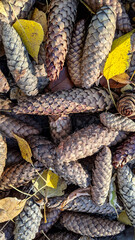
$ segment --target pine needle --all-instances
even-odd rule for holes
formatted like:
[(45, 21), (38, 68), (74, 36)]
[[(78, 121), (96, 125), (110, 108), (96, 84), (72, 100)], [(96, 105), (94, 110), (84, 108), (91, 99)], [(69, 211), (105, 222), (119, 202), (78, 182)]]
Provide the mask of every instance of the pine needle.
[(80, 0), (81, 3), (93, 14), (95, 14), (94, 10), (93, 12), (92, 9), (82, 0)]

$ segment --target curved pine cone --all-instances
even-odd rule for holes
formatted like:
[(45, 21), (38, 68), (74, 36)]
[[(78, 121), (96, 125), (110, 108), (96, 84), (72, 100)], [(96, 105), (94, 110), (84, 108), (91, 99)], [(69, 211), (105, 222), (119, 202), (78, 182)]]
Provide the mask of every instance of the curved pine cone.
[(115, 12), (116, 12), (117, 18), (117, 28), (122, 31), (124, 32), (128, 32), (132, 30), (132, 28), (129, 18), (123, 5), (120, 0), (85, 0), (85, 1), (91, 9), (95, 12), (97, 12), (101, 7), (106, 5), (108, 6), (112, 6)]
[(121, 116), (121, 115), (109, 113), (110, 112), (104, 112), (100, 114), (100, 120), (103, 125), (107, 127), (112, 129), (132, 132), (135, 132), (135, 122), (132, 120), (126, 117)]
[(113, 165), (115, 168), (122, 167), (128, 162), (134, 159), (135, 157), (135, 133), (133, 134), (126, 139), (122, 144), (117, 147), (115, 152), (113, 156)]
[(112, 43), (114, 37), (116, 25), (116, 16), (114, 12), (112, 7), (106, 6), (104, 6), (98, 11), (96, 15), (94, 15), (88, 28), (88, 31), (83, 50), (83, 53), (81, 63), (81, 72), (82, 86), (88, 89), (89, 88), (97, 81), (101, 71), (103, 70), (103, 68), (105, 61), (106, 57), (111, 49)]
[(112, 157), (110, 149), (108, 147), (104, 146), (102, 150), (100, 151), (96, 157), (94, 165), (95, 165), (95, 169), (93, 169), (92, 182), (92, 184), (90, 188), (92, 200), (98, 205), (102, 205), (104, 204), (108, 194), (111, 180), (112, 172)]
[(6, 161), (7, 155), (7, 145), (5, 139), (0, 132), (0, 178), (1, 176), (1, 175), (4, 169)]
[(120, 195), (122, 199), (122, 201), (124, 205), (126, 212), (133, 226), (135, 227), (135, 176), (132, 172), (128, 165), (126, 165), (122, 168), (119, 168), (117, 172), (117, 176), (119, 189)]
[(78, 87), (82, 85), (81, 76), (81, 68), (80, 70), (81, 65), (81, 61), (83, 49), (85, 36), (85, 20), (83, 19), (77, 23), (73, 32), (73, 33), (69, 49), (67, 56), (67, 61), (68, 71), (72, 81), (76, 87), (77, 85)]
[(59, 74), (63, 67), (70, 42), (73, 29), (73, 25), (75, 21), (77, 10), (78, 1), (76, 0), (62, 0), (64, 1), (58, 0), (52, 0), (49, 7), (48, 25), (48, 29), (46, 45), (46, 67), (48, 76), (50, 81), (52, 81), (56, 80), (59, 76)]
[(9, 84), (6, 78), (0, 69), (0, 93), (7, 93), (9, 90), (10, 89)]
[(124, 93), (118, 100), (117, 105), (117, 109), (120, 114), (124, 116), (130, 117), (135, 115), (135, 94), (133, 93)]
[(63, 216), (60, 218), (61, 225), (62, 223), (66, 229), (69, 230), (79, 234), (88, 236), (93, 237), (97, 237), (110, 236), (115, 235), (125, 230), (125, 225), (117, 221), (110, 221), (110, 220), (97, 217), (91, 216), (87, 214), (81, 213), (65, 212), (61, 215)]
[(14, 105), (7, 97), (7, 99), (1, 98), (0, 99), (0, 111), (5, 110), (11, 109)]
[[(78, 240), (80, 235), (76, 234), (72, 233), (74, 232), (65, 231), (64, 232), (50, 233), (47, 235), (49, 238), (49, 240)], [(39, 240), (45, 240), (43, 239), (45, 238), (41, 239)]]

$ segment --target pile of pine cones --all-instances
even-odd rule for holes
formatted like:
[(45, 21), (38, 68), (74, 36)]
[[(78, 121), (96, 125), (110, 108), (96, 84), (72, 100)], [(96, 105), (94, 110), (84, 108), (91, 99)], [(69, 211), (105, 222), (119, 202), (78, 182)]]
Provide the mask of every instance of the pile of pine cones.
[[(37, 6), (43, 6), (40, 2), (33, 0), (10, 0), (10, 6), (7, 0), (2, 0), (7, 16), (0, 14), (0, 40), (4, 47), (8, 71), (6, 67), (5, 76), (0, 70), (0, 159), (6, 159), (6, 166), (0, 165), (0, 199), (11, 196), (20, 199), (26, 198), (26, 196), (14, 190), (13, 187), (30, 194), (34, 193), (32, 180), (45, 170), (49, 168), (67, 183), (68, 187), (63, 196), (49, 198), (46, 204), (47, 210), (47, 223), (44, 222), (42, 205), (43, 201), (37, 201), (35, 197), (28, 199), (22, 212), (13, 221), (1, 224), (0, 239), (5, 240), (37, 240), (48, 239), (63, 240), (103, 239), (117, 239), (115, 235), (120, 234), (122, 240), (129, 228), (117, 220), (117, 215), (124, 209), (132, 225), (135, 228), (135, 178), (134, 174), (135, 154), (135, 123), (133, 119), (135, 112), (135, 101), (134, 86), (129, 91), (122, 93), (117, 89), (112, 89), (113, 97), (117, 104), (116, 109), (108, 91), (100, 81), (106, 59), (110, 50), (114, 39), (132, 30), (133, 26), (126, 11), (125, 6), (120, 0), (50, 0), (47, 13), (48, 23), (48, 30), (45, 42), (41, 44), (38, 64), (31, 60), (18, 34), (12, 26), (16, 19), (14, 12), (18, 18), (26, 18), (31, 9)], [(34, 166), (24, 160), (21, 156), (14, 134), (24, 138), (29, 144), (32, 151)], [(63, 70), (67, 69), (71, 80), (68, 87), (64, 85), (57, 91), (51, 92), (52, 80), (57, 82)], [(133, 54), (129, 68), (127, 72), (131, 78), (135, 69), (135, 33), (131, 40)], [(117, 202), (114, 207), (109, 199), (114, 176), (117, 196)], [(40, 193), (40, 199), (45, 199)], [(133, 2), (129, 1), (132, 7)]]

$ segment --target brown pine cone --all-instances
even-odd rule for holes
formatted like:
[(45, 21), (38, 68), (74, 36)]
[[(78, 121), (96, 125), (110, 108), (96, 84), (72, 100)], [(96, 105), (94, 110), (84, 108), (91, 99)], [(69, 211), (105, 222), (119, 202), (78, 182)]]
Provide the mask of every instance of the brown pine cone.
[[(34, 164), (34, 168), (31, 164), (27, 162), (19, 163), (15, 165), (13, 165), (7, 168), (6, 169), (3, 173), (0, 180), (0, 190), (12, 189), (12, 186), (19, 188), (18, 187), (22, 186), (26, 184), (36, 177), (39, 176), (37, 172), (38, 171), (39, 173), (43, 171), (45, 168), (43, 164), (38, 161), (37, 160)], [(10, 184), (12, 185), (11, 187)]]
[(35, 128), (29, 125), (28, 125), (21, 121), (13, 118), (9, 116), (7, 116), (3, 114), (1, 114), (0, 117), (0, 131), (2, 131), (7, 136), (11, 138), (13, 137), (14, 138), (13, 132), (14, 133), (21, 137), (25, 137), (34, 134), (32, 135), (36, 134), (40, 134), (39, 133), (38, 129)]
[(43, 91), (46, 86), (47, 86), (49, 82), (49, 78), (47, 76), (46, 70), (44, 64), (40, 65), (38, 64), (34, 64), (35, 72), (35, 76), (37, 77), (38, 81), (38, 88), (39, 92)]
[(103, 70), (103, 65), (104, 67), (105, 60), (108, 54), (111, 49), (112, 43), (114, 37), (116, 25), (116, 16), (114, 12), (112, 7), (106, 6), (104, 6), (98, 11), (96, 15), (94, 15), (88, 28), (88, 31), (84, 46), (82, 58), (81, 63), (81, 74), (82, 86), (88, 89), (89, 88), (97, 81), (101, 71)]
[(6, 223), (8, 224), (2, 223), (0, 225), (0, 232), (3, 232), (3, 239), (0, 234), (0, 239), (3, 240), (8, 240), (13, 239), (13, 235), (14, 225), (13, 221), (9, 221), (9, 222)]
[(121, 116), (121, 115), (109, 113), (110, 112), (104, 112), (100, 114), (100, 120), (103, 125), (109, 128), (116, 130), (120, 130), (130, 132), (135, 132), (135, 122), (132, 120), (126, 117)]
[(38, 233), (42, 232), (42, 231), (46, 233), (47, 233), (52, 226), (56, 223), (60, 216), (61, 211), (58, 209), (52, 209), (48, 210), (46, 215), (47, 223), (44, 222), (44, 219), (42, 219), (40, 225)]
[(31, 199), (27, 201), (25, 206), (21, 213), (15, 218), (15, 222), (14, 239), (17, 240), (31, 240), (35, 238), (36, 234), (38, 231), (39, 226), (41, 221), (42, 216), (40, 208), (33, 200), (34, 199)]
[(97, 0), (85, 0), (85, 1), (91, 9), (95, 12), (97, 12), (97, 9), (98, 10), (103, 6), (107, 5), (108, 6), (112, 6), (115, 12), (116, 12), (117, 18), (117, 23), (116, 21), (117, 27), (118, 29), (124, 32), (128, 32), (132, 30), (132, 27), (128, 16), (125, 9), (120, 0), (99, 0), (101, 1)]
[(75, 86), (80, 86), (82, 85), (81, 76), (81, 68), (80, 70), (81, 65), (81, 61), (83, 49), (85, 36), (85, 20), (83, 19), (77, 23), (73, 32), (73, 33), (69, 49), (67, 56), (67, 61), (68, 71), (72, 81), (73, 82)]
[(111, 221), (107, 219), (91, 216), (88, 214), (71, 212), (64, 212), (61, 217), (60, 220), (61, 222), (67, 230), (72, 231), (79, 234), (88, 236), (92, 237), (96, 237), (109, 236), (115, 235), (125, 230), (125, 225), (117, 221)]
[(115, 168), (122, 167), (128, 162), (134, 159), (135, 157), (135, 150), (134, 152), (135, 146), (135, 133), (131, 135), (130, 135), (122, 144), (117, 147), (115, 152), (113, 156), (113, 165)]
[(24, 162), (25, 161), (22, 157), (20, 153), (21, 152), (15, 149), (8, 149), (6, 161), (6, 168), (11, 166), (12, 165), (17, 164), (23, 161)]
[(72, 33), (73, 29), (73, 25), (75, 21), (77, 10), (78, 1), (76, 0), (62, 0), (64, 1), (58, 0), (52, 0), (49, 7), (48, 26), (47, 38), (46, 45), (46, 63), (47, 73), (50, 81), (52, 81), (56, 80), (59, 76), (59, 74), (63, 67), (65, 60), (67, 52), (68, 51)]
[(13, 111), (16, 113), (30, 114), (47, 115), (58, 115), (63, 113), (66, 114), (82, 112), (92, 112), (92, 113), (100, 111), (107, 110), (112, 106), (112, 100), (106, 90), (99, 88), (92, 88), (88, 90), (85, 90), (80, 88), (76, 88), (74, 89), (59, 91), (52, 93), (48, 93), (44, 95), (39, 96), (30, 98), (23, 98), (19, 99), (19, 101), (18, 106), (14, 107)]
[(128, 165), (126, 165), (122, 168), (119, 168), (117, 172), (118, 183), (120, 195), (125, 208), (127, 214), (133, 226), (135, 227), (135, 177)]
[[(47, 234), (47, 235), (50, 240), (78, 240), (79, 239), (79, 235), (77, 234), (71, 233), (73, 232), (66, 231), (64, 232), (51, 233)], [(44, 239), (45, 238), (41, 239), (44, 240)]]
[(53, 141), (57, 144), (62, 140), (68, 136), (71, 132), (72, 127), (71, 122), (70, 116), (68, 115), (61, 115), (59, 116), (49, 116), (49, 119), (50, 131)]
[(0, 69), (0, 93), (7, 93), (9, 90), (10, 89), (9, 84), (6, 78)]
[(120, 114), (124, 116), (130, 117), (135, 115), (135, 94), (133, 93), (125, 93), (121, 95), (121, 96), (118, 100), (117, 105), (117, 109)]
[(95, 168), (94, 170), (93, 168), (92, 183), (92, 184), (90, 188), (92, 200), (98, 205), (102, 205), (104, 204), (108, 194), (111, 180), (112, 172), (112, 155), (110, 150), (108, 147), (104, 146), (103, 148), (96, 157), (95, 164), (94, 162)]
[(0, 111), (4, 110), (13, 109), (11, 108), (15, 105), (7, 98), (3, 99), (5, 98), (0, 98)]
[(0, 132), (0, 177), (4, 169), (6, 161), (7, 155), (7, 145), (5, 139), (2, 135)]
[(34, 68), (30, 60), (27, 52), (22, 42), (20, 37), (13, 27), (6, 23), (4, 23), (3, 26), (2, 34), (2, 38), (6, 56), (7, 58), (7, 63), (11, 73), (14, 78), (14, 79), (18, 86), (26, 95), (30, 96), (37, 95), (38, 91), (38, 80), (34, 74), (35, 74)]

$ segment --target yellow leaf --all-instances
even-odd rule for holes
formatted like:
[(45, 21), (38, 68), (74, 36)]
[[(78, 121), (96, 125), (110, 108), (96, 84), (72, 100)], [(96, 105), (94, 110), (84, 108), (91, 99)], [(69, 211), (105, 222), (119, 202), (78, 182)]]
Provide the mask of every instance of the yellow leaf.
[(15, 217), (22, 211), (27, 200), (28, 199), (20, 200), (16, 198), (8, 197), (7, 198), (1, 199), (0, 202), (0, 223), (10, 220), (11, 220)]
[(38, 62), (38, 55), (39, 49), (44, 37), (44, 32), (42, 27), (41, 24), (38, 23), (34, 21), (21, 19), (19, 20), (17, 20), (13, 25), (13, 26), (17, 32), (20, 36), (29, 54), (33, 57), (36, 62)]
[(115, 40), (114, 41), (112, 45), (111, 51), (109, 54), (104, 67), (103, 74), (108, 81), (110, 79), (117, 75), (124, 73), (128, 68), (130, 63), (131, 57), (131, 37), (134, 31), (133, 31), (126, 34)]
[(128, 217), (125, 211), (126, 210), (122, 211), (119, 215), (117, 219), (119, 220), (117, 221), (119, 221), (125, 224), (125, 225), (129, 225), (132, 226), (131, 222)]
[(7, 16), (7, 14), (4, 7), (2, 2), (0, 0), (0, 13), (4, 15), (6, 18)]
[(46, 186), (53, 188), (57, 188), (58, 179), (59, 179), (58, 175), (54, 173), (50, 170), (48, 170), (47, 175)]
[(124, 84), (132, 83), (129, 81), (130, 78), (128, 74), (124, 72), (124, 73), (117, 75), (111, 78), (117, 82)]
[(24, 159), (28, 162), (32, 164), (33, 164), (31, 157), (32, 157), (32, 153), (29, 145), (27, 142), (27, 141), (13, 133), (14, 136), (18, 143), (23, 160)]
[(35, 8), (31, 19), (36, 22), (41, 24), (42, 27), (44, 32), (44, 41), (46, 39), (47, 27), (47, 19), (46, 14), (42, 11), (40, 11), (36, 8)]

